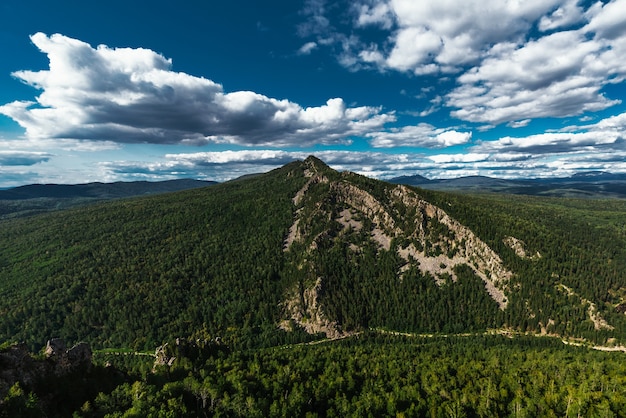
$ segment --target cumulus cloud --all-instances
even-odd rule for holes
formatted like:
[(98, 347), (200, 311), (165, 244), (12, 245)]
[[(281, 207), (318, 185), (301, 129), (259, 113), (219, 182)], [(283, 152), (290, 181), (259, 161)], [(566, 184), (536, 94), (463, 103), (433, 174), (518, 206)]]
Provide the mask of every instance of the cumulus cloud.
[[(620, 102), (620, 98), (606, 97), (604, 86), (623, 82), (626, 74), (626, 0), (612, 0), (605, 2), (582, 2), (575, 0), (442, 0), (434, 2), (406, 0), (360, 0), (352, 5), (353, 24), (350, 35), (338, 31), (326, 17), (323, 33), (341, 47), (337, 55), (340, 63), (352, 71), (371, 68), (381, 71), (396, 71), (418, 75), (457, 76), (457, 87), (447, 94), (443, 103), (455, 118), (491, 127), (508, 123), (516, 124), (538, 118), (565, 117), (603, 110)], [(374, 25), (386, 35), (383, 40), (373, 42), (367, 32), (358, 32)], [(315, 16), (325, 16), (325, 7), (317, 7)]]
[(102, 45), (95, 48), (81, 41), (57, 34), (50, 36), (39, 32), (31, 37), (32, 41), (50, 60), (49, 71), (20, 71), (13, 73), (16, 78), (42, 91), (35, 102), (16, 101), (0, 107), (0, 113), (12, 118), (26, 130), (26, 137), (35, 139), (56, 138), (83, 140), (110, 141), (120, 143), (192, 144), (225, 143), (247, 145), (300, 146), (346, 142), (350, 138), (382, 127), (387, 123), (395, 120), (395, 116), (376, 107), (348, 107), (341, 98), (331, 98), (322, 106), (304, 108), (294, 102), (272, 98), (250, 91), (225, 92), (220, 84), (205, 78), (172, 71), (170, 60), (148, 49), (112, 48)]
[(514, 128), (521, 128), (526, 126), (532, 121), (529, 119), (526, 119), (518, 121), (513, 121), (508, 123), (507, 126)]
[(394, 23), (394, 16), (390, 4), (386, 2), (379, 2), (371, 0), (363, 3), (357, 3), (353, 5), (354, 11), (357, 16), (357, 26), (366, 26), (373, 25), (382, 27), (384, 29), (391, 29)]
[(453, 116), (464, 120), (494, 124), (543, 117), (562, 117), (602, 110), (621, 102), (605, 98), (602, 87), (612, 81), (616, 73), (621, 77), (625, 76), (622, 60), (613, 59), (608, 62), (606, 54), (612, 54), (606, 43), (588, 39), (583, 31), (568, 31), (555, 33), (527, 43), (521, 47), (510, 44), (494, 47), (490, 55), (478, 66), (473, 68), (458, 78), (459, 86), (446, 96), (447, 105), (459, 109), (452, 112)]
[(602, 132), (607, 131), (621, 133), (623, 137), (626, 136), (626, 112), (620, 114), (614, 115), (601, 120), (595, 124), (591, 125), (583, 126), (584, 129)]
[(404, 146), (409, 147), (440, 148), (465, 144), (471, 140), (472, 132), (462, 132), (452, 129), (446, 129), (436, 128), (429, 124), (424, 123), (414, 126), (407, 126), (400, 128), (395, 128), (384, 131), (373, 132), (367, 135), (370, 139), (371, 145), (377, 148), (400, 147)]
[(550, 153), (568, 153), (582, 150), (586, 151), (590, 151), (608, 146), (615, 145), (619, 146), (621, 139), (620, 133), (604, 131), (605, 132), (588, 132), (568, 133), (564, 132), (550, 133), (545, 133), (523, 137), (506, 137), (493, 141), (485, 141), (475, 146), (474, 150), (497, 152), (515, 152), (543, 154)]
[[(314, 153), (336, 170), (348, 170), (372, 177), (385, 179), (405, 175), (420, 174), (430, 178), (451, 178), (470, 175), (483, 175), (501, 178), (527, 178), (531, 172), (533, 177), (569, 176), (579, 171), (592, 170), (605, 170), (615, 172), (626, 172), (626, 143), (623, 136), (626, 131), (626, 113), (607, 118), (590, 125), (566, 127), (561, 131), (527, 136), (513, 137), (509, 136), (492, 141), (475, 140), (465, 153), (431, 153), (425, 148), (442, 149), (445, 142), (449, 145), (471, 140), (471, 134), (452, 130), (441, 130), (425, 124), (413, 127), (391, 130), (385, 134), (370, 135), (371, 142), (379, 141), (378, 146), (383, 149), (387, 144), (395, 146), (412, 146), (419, 142), (425, 152), (400, 153), (326, 150)], [(160, 179), (180, 177), (189, 177), (223, 181), (247, 174), (263, 172), (279, 167), (296, 159), (303, 160), (310, 154), (305, 151), (287, 151), (270, 149), (168, 154), (158, 162), (111, 162), (101, 165), (102, 171), (109, 173), (111, 179)]]
[[(626, 172), (626, 112), (600, 120), (596, 123), (587, 125), (569, 126), (557, 131), (517, 137), (507, 136), (494, 140), (477, 140), (468, 149), (467, 154), (443, 154), (428, 157), (438, 163), (437, 170), (456, 170), (460, 169), (501, 178), (527, 178), (531, 171), (533, 177), (549, 177), (568, 176), (580, 171), (601, 170), (616, 172)], [(455, 174), (443, 174), (448, 177)]]
[(491, 45), (523, 37), (536, 20), (552, 12), (553, 18), (545, 26), (556, 26), (556, 22), (573, 21), (574, 12), (568, 7), (559, 12), (554, 10), (562, 3), (572, 3), (555, 0), (534, 0), (522, 2), (511, 0), (443, 0), (435, 2), (418, 2), (410, 0), (384, 0), (380, 1), (366, 0), (354, 5), (356, 26), (377, 25), (391, 32), (385, 43), (385, 59), (377, 62), (381, 67), (403, 71), (409, 71), (419, 74), (436, 71), (454, 71), (461, 66), (477, 62)]
[(589, 24), (585, 28), (586, 31), (595, 33), (598, 37), (611, 39), (623, 37), (626, 30), (626, 1), (622, 0), (614, 0), (605, 4), (595, 3), (589, 10), (587, 14), (590, 18)]

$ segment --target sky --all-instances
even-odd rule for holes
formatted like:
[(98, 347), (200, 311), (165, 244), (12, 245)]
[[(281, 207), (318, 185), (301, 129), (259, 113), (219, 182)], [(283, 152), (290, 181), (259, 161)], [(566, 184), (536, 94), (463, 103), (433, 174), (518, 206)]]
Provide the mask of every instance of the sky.
[(35, 183), (65, 184), (186, 178), (223, 181), (251, 173), (263, 172), (314, 154), (336, 170), (348, 170), (381, 179), (418, 174), (432, 179), (479, 175), (501, 178), (563, 177), (586, 171), (626, 172), (626, 0), (591, 1), (563, 0), (336, 0), (210, 1), (112, 0), (97, 3), (74, 0), (1, 0), (0, 5), (0, 189)]

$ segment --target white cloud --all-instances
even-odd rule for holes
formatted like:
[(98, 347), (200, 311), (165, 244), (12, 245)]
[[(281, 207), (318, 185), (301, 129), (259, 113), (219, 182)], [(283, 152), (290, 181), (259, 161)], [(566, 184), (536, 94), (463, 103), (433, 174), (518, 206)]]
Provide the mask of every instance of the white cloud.
[(596, 33), (599, 37), (612, 39), (619, 37), (623, 37), (626, 31), (626, 0), (614, 0), (605, 4), (597, 3), (590, 10), (588, 14), (590, 17), (590, 22), (585, 28), (586, 31)]
[[(481, 175), (502, 178), (515, 178), (568, 176), (580, 171), (593, 170), (603, 170), (615, 172), (626, 172), (626, 113), (599, 121), (592, 125), (566, 127), (562, 132), (553, 132), (523, 137), (506, 137), (493, 141), (478, 141), (463, 153), (448, 153), (428, 154), (416, 152), (406, 153), (347, 151), (326, 150), (314, 154), (337, 170), (349, 170), (365, 175), (384, 179), (406, 175), (420, 174), (430, 178), (452, 178), (470, 175)], [(102, 169), (110, 174), (110, 178), (123, 177), (130, 179), (160, 179), (184, 176), (222, 181), (252, 173), (264, 172), (281, 166), (296, 159), (305, 159), (309, 153), (277, 150), (242, 150), (233, 151), (168, 154), (159, 161), (150, 163), (138, 162), (111, 162), (103, 165)], [(439, 129), (426, 124), (394, 129), (385, 132), (377, 132), (370, 136), (373, 145), (378, 147), (415, 146), (437, 149), (472, 139), (470, 133)]]
[(40, 33), (32, 35), (32, 41), (50, 59), (50, 68), (46, 71), (17, 71), (14, 76), (42, 91), (36, 102), (13, 102), (0, 107), (0, 113), (12, 118), (26, 130), (26, 137), (33, 139), (46, 139), (51, 138), (116, 142), (120, 143), (199, 144), (214, 142), (248, 145), (280, 145), (303, 146), (315, 144), (343, 143), (353, 136), (363, 135), (373, 129), (380, 129), (387, 123), (396, 120), (392, 113), (381, 113), (381, 108), (369, 107), (347, 108), (340, 98), (330, 99), (324, 106), (304, 108), (287, 100), (279, 100), (249, 91), (224, 92), (222, 86), (209, 79), (171, 71), (171, 61), (150, 50), (125, 48), (112, 49), (102, 45), (94, 49), (84, 42), (57, 34), (49, 37)]
[(540, 31), (548, 31), (570, 26), (577, 23), (581, 22), (584, 16), (583, 9), (578, 4), (580, 0), (568, 0), (561, 5), (555, 10), (549, 14), (542, 17), (539, 22), (538, 27)]
[(57, 151), (69, 151), (92, 152), (97, 152), (115, 150), (120, 148), (120, 144), (109, 141), (86, 141), (67, 139), (42, 139), (21, 138), (10, 140), (0, 140), (0, 149), (7, 150), (12, 150), (18, 152), (40, 152), (35, 150), (41, 150), (45, 152), (50, 150)]
[(503, 152), (512, 153), (519, 152), (523, 153), (544, 154), (570, 153), (578, 151), (593, 152), (595, 149), (600, 150), (608, 146), (620, 147), (621, 133), (606, 131), (577, 132), (575, 133), (561, 132), (537, 134), (525, 137), (505, 137), (495, 141), (484, 141), (474, 146), (472, 150), (476, 152)]
[(515, 128), (519, 128), (527, 126), (531, 121), (530, 119), (523, 119), (525, 120), (513, 121), (508, 123), (507, 125), (510, 127)]
[(478, 141), (468, 149), (468, 155), (488, 155), (489, 157), (481, 161), (472, 162), (469, 156), (465, 162), (460, 158), (452, 158), (448, 156), (434, 156), (435, 160), (440, 164), (439, 169), (451, 169), (452, 163), (457, 167), (462, 166), (466, 169), (478, 170), (481, 174), (504, 178), (527, 178), (531, 172), (533, 177), (547, 177), (568, 176), (580, 171), (599, 170), (614, 172), (625, 172), (626, 142), (626, 113), (603, 119), (594, 124), (566, 127), (559, 131), (517, 137), (507, 136), (493, 141)]
[(355, 12), (357, 16), (357, 25), (360, 26), (376, 25), (381, 27), (384, 29), (390, 29), (394, 23), (394, 18), (393, 13), (389, 4), (385, 2), (370, 1), (370, 2), (354, 5)]
[(306, 43), (299, 48), (298, 53), (300, 55), (309, 55), (312, 51), (318, 47), (317, 43), (312, 41)]
[[(619, 98), (606, 96), (603, 89), (606, 85), (622, 83), (626, 75), (626, 0), (588, 3), (575, 0), (443, 0), (436, 1), (392, 0), (361, 0), (352, 5), (353, 27), (350, 34), (342, 33), (325, 17), (324, 36), (333, 45), (342, 45), (337, 54), (339, 62), (351, 71), (374, 68), (382, 72), (393, 70), (416, 75), (459, 75), (456, 88), (446, 94), (444, 105), (452, 110), (451, 117), (491, 126), (507, 123), (517, 124), (537, 118), (573, 116), (603, 110), (621, 102)], [(373, 25), (383, 32), (382, 40), (372, 41), (371, 33), (363, 31)], [(317, 7), (317, 16), (326, 16), (326, 8)]]
[(398, 32), (393, 40), (394, 46), (389, 55), (385, 61), (385, 65), (390, 68), (403, 71), (412, 71), (416, 73), (423, 73), (425, 66), (429, 65), (433, 55), (438, 55), (443, 46), (442, 39), (435, 33), (423, 27), (410, 27)]
[(471, 140), (472, 132), (460, 132), (453, 129), (447, 129), (436, 128), (429, 124), (423, 123), (415, 126), (407, 126), (400, 128), (395, 128), (384, 131), (373, 132), (367, 135), (371, 139), (370, 142), (373, 147), (380, 148), (401, 147), (406, 146), (410, 147), (439, 148), (465, 144)]
[(484, 161), (490, 156), (490, 154), (470, 153), (465, 154), (442, 154), (429, 156), (428, 158), (437, 163), (453, 163), (451, 162), (459, 163), (457, 162), (466, 163)]
[(603, 132), (602, 131), (606, 130), (613, 131), (621, 133), (622, 137), (626, 137), (626, 113), (622, 113), (617, 115), (611, 116), (601, 120), (597, 124), (586, 126), (585, 128)]
[[(406, 0), (371, 1), (366, 0), (353, 7), (356, 12), (356, 26), (375, 24), (389, 30), (394, 29), (382, 46), (389, 44), (385, 60), (378, 63), (386, 68), (413, 72), (417, 74), (431, 73), (437, 71), (455, 71), (461, 66), (476, 62), (492, 45), (502, 42), (521, 39), (532, 26), (536, 20), (553, 11), (551, 22), (546, 21), (545, 26), (555, 26), (558, 22), (573, 21), (574, 13), (569, 1), (549, 0), (533, 0), (522, 2), (514, 0), (441, 0), (434, 2)], [(563, 11), (553, 10), (563, 3)]]
[(496, 46), (483, 62), (458, 78), (459, 86), (447, 95), (446, 105), (458, 109), (451, 113), (454, 117), (474, 122), (481, 122), (495, 125), (506, 122), (543, 117), (562, 117), (602, 110), (621, 102), (604, 97), (602, 87), (610, 82), (615, 82), (615, 76), (624, 77), (626, 70), (623, 63), (614, 54), (606, 41), (588, 40), (584, 31), (577, 30), (551, 34), (517, 48), (514, 44)]

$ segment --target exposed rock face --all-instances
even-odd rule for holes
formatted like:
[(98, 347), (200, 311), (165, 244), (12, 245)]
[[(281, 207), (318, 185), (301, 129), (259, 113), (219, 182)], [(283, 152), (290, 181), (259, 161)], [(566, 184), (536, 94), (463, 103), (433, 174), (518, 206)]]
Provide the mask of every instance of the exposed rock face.
[(161, 346), (157, 347), (155, 351), (155, 358), (154, 367), (163, 366), (172, 366), (176, 358), (172, 352), (173, 351), (169, 349), (169, 345), (170, 344), (166, 343)]
[[(426, 245), (426, 240), (443, 250), (440, 256), (434, 256), (423, 251), (417, 251), (409, 245), (406, 256), (399, 251), (400, 255), (409, 262), (408, 254), (419, 262), (422, 272), (428, 272), (436, 276), (438, 272), (431, 270), (433, 266), (447, 265), (445, 272), (456, 279), (453, 269), (456, 265), (465, 264), (474, 270), (475, 274), (483, 280), (486, 290), (499, 305), (501, 309), (505, 309), (508, 302), (505, 292), (512, 273), (505, 268), (499, 256), (485, 243), (476, 236), (471, 230), (452, 218), (440, 208), (424, 200), (405, 186), (398, 186), (391, 191), (394, 197), (402, 202), (405, 206), (419, 208), (420, 215), (415, 220), (416, 230), (409, 238), (420, 240)], [(437, 236), (428, 235), (429, 226), (437, 223), (444, 226), (448, 233)], [(439, 260), (444, 253), (447, 259)]]
[(66, 348), (64, 340), (58, 338), (54, 338), (47, 341), (46, 347), (44, 352), (47, 358), (57, 359), (66, 354)]
[(48, 341), (46, 346), (45, 353), (46, 357), (54, 362), (54, 372), (58, 375), (63, 375), (71, 373), (78, 370), (89, 370), (92, 365), (92, 352), (89, 345), (83, 342), (77, 344), (71, 348), (67, 350), (63, 339), (55, 338)]
[[(300, 206), (307, 192), (311, 186), (320, 183), (329, 183), (329, 178), (319, 174), (315, 164), (311, 161), (304, 162), (307, 164), (304, 174), (309, 180), (307, 182), (296, 194), (292, 200), (295, 207)], [(302, 240), (302, 232), (298, 225), (300, 220), (299, 216), (297, 216), (292, 226), (290, 227), (288, 235), (284, 243), (283, 250), (287, 252), (293, 242)], [(297, 213), (297, 215), (301, 215), (300, 209)]]
[(541, 258), (541, 254), (538, 252), (534, 255), (530, 256), (528, 255), (524, 241), (523, 241), (511, 236), (504, 238), (503, 243), (513, 250), (518, 257), (522, 258), (537, 259)]
[(89, 369), (92, 365), (92, 352), (89, 345), (85, 342), (81, 342), (69, 349), (66, 356), (67, 359), (72, 368), (76, 368)]
[[(295, 293), (285, 303), (286, 310), (291, 314), (291, 319), (305, 330), (308, 334), (316, 334), (321, 333), (325, 334), (327, 338), (335, 339), (344, 337), (349, 334), (342, 331), (341, 328), (337, 322), (328, 320), (320, 306), (318, 298), (322, 283), (321, 279), (318, 279), (315, 286), (303, 290), (301, 295)], [(286, 331), (291, 331), (289, 321), (283, 321), (279, 326)]]
[[(397, 271), (400, 281), (404, 272), (413, 266), (419, 268), (422, 274), (430, 274), (439, 285), (447, 276), (456, 281), (455, 266), (466, 264), (483, 282), (486, 290), (502, 309), (507, 308), (508, 300), (506, 294), (512, 273), (506, 269), (500, 257), (468, 228), (449, 216), (444, 210), (423, 199), (408, 187), (400, 185), (386, 185), (384, 189), (376, 191), (378, 198), (361, 186), (356, 174), (344, 173), (331, 179), (329, 174), (318, 168), (313, 160), (306, 160), (304, 173), (309, 181), (294, 195), (295, 217), (284, 243), (284, 251), (288, 252), (294, 243), (304, 243), (309, 252), (317, 251), (322, 242), (336, 241), (346, 234), (355, 234), (375, 244), (381, 250), (395, 250), (407, 263)], [(284, 304), (290, 320), (294, 321), (309, 332), (325, 332), (328, 336), (341, 337), (340, 326), (324, 316), (323, 309), (318, 302), (318, 297), (324, 278), (319, 276), (314, 284), (309, 284), (306, 289), (295, 289)], [(354, 240), (347, 245), (354, 253), (361, 250)], [(327, 231), (320, 231), (320, 222), (329, 224)]]

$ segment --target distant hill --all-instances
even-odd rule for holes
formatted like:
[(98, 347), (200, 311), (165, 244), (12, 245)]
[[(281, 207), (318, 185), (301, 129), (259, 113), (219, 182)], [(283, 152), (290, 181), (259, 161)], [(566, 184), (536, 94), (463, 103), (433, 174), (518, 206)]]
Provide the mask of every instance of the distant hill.
[(536, 179), (499, 179), (482, 176), (471, 176), (452, 179), (428, 179), (420, 175), (396, 177), (387, 181), (396, 184), (404, 184), (432, 190), (477, 193), (502, 193), (543, 196), (591, 198), (626, 198), (626, 174), (615, 174), (597, 171), (578, 173), (570, 177), (562, 178)]
[(0, 191), (0, 219), (4, 217), (26, 216), (53, 210), (63, 209), (97, 201), (138, 196), (172, 192), (209, 186), (217, 183), (210, 181), (204, 181), (189, 179), (179, 179), (156, 182), (138, 181), (134, 182), (92, 183), (70, 185), (62, 184), (37, 184), (21, 186)]
[(208, 186), (216, 182), (187, 179), (178, 179), (155, 182), (142, 181), (105, 183), (98, 182), (72, 185), (62, 184), (36, 184), (21, 186), (0, 191), (0, 200), (9, 200), (43, 198), (65, 199), (70, 198), (84, 198), (105, 199), (118, 198), (169, 192)]

